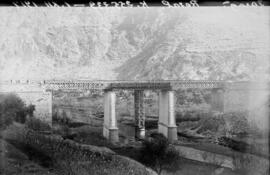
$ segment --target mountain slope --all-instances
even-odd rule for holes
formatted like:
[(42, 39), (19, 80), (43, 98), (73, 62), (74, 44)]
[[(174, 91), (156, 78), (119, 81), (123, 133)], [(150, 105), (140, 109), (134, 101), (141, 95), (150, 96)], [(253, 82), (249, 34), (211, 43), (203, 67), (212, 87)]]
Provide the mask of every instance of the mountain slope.
[(270, 40), (269, 31), (270, 27), (269, 12), (269, 7), (250, 8), (246, 7), (238, 8), (207, 7), (195, 8), (151, 8), (15, 8), (0, 8), (0, 17), (1, 21), (0, 28), (0, 79), (130, 79), (195, 79), (248, 80), (269, 79), (269, 52)]

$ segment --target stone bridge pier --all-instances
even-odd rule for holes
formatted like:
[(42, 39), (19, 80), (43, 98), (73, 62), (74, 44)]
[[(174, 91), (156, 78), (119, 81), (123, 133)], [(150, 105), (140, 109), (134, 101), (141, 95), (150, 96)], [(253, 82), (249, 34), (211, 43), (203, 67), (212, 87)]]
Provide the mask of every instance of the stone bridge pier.
[(175, 118), (175, 113), (174, 108), (175, 104), (174, 99), (174, 91), (170, 90), (169, 91), (165, 90), (161, 90), (159, 93), (159, 115), (158, 128), (158, 132), (163, 134), (163, 135), (167, 137), (170, 142), (177, 140), (177, 128)]
[(116, 95), (114, 91), (105, 91), (104, 94), (104, 117), (103, 132), (103, 136), (112, 142), (118, 142), (119, 140), (118, 129), (117, 125), (117, 121), (115, 109)]

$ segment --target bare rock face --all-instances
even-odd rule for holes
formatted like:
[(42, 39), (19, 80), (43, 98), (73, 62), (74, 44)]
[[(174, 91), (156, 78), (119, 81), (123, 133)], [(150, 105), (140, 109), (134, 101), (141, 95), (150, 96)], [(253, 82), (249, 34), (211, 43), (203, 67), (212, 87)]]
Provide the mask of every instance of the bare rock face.
[(0, 56), (0, 71), (1, 79), (41, 79), (62, 78), (101, 79), (214, 79), (230, 80), (269, 79), (269, 47), (270, 43), (269, 32), (269, 7), (251, 8), (238, 8), (196, 8), (192, 9), (164, 8), (133, 8), (129, 9), (107, 8), (101, 9), (85, 8), (54, 8), (50, 9), (44, 8), (22, 8), (14, 10), (8, 9), (1, 9), (0, 14), (0, 35), (1, 39), (0, 44), (1, 51)]

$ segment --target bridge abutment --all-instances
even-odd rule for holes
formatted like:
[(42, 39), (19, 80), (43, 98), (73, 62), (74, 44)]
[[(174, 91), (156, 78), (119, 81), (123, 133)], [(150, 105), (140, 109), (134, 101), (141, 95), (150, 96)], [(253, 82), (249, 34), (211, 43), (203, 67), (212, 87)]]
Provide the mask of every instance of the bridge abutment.
[(135, 118), (135, 137), (140, 139), (145, 138), (145, 117), (144, 100), (144, 91), (142, 90), (134, 90), (134, 100)]
[(116, 95), (114, 91), (105, 91), (104, 96), (104, 119), (103, 132), (103, 136), (112, 142), (118, 142), (119, 140), (118, 130), (117, 123), (116, 114), (115, 109)]
[(167, 137), (170, 142), (177, 140), (177, 128), (175, 119), (174, 104), (174, 91), (161, 90), (159, 93), (159, 117), (158, 128), (158, 132), (163, 134), (163, 135)]

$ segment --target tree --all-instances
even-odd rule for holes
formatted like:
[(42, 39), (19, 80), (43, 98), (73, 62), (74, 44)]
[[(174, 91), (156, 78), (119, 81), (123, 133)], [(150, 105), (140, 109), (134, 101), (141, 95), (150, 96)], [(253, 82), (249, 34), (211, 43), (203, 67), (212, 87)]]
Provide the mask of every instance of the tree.
[(35, 110), (35, 106), (31, 104), (28, 106), (26, 106), (22, 99), (15, 94), (9, 93), (11, 94), (1, 94), (0, 97), (0, 128), (4, 128), (10, 124), (14, 121), (20, 122), (23, 123), (26, 121), (26, 116), (28, 115), (33, 116), (33, 111)]
[(161, 134), (159, 133), (152, 133), (149, 138), (143, 141), (143, 145), (141, 149), (141, 157), (140, 155), (141, 162), (148, 166), (149, 166), (155, 170), (158, 174), (161, 174), (162, 170), (166, 169), (175, 170), (177, 161), (179, 157), (178, 152), (171, 146), (170, 145), (167, 138)]

